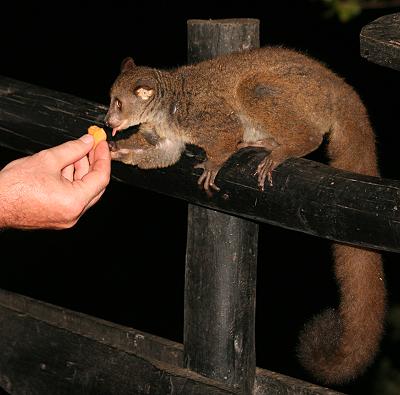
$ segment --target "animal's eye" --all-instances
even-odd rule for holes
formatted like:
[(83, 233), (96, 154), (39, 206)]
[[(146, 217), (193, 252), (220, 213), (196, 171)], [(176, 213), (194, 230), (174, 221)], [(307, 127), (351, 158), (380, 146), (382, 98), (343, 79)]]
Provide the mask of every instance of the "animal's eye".
[(119, 110), (123, 109), (122, 108), (122, 104), (120, 100), (118, 99), (116, 99), (116, 105)]

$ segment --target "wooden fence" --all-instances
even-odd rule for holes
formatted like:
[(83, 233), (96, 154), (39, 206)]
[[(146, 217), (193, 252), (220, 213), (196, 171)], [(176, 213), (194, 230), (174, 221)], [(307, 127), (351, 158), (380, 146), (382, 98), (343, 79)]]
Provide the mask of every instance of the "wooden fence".
[[(146, 171), (118, 163), (113, 163), (113, 179), (188, 201), (189, 205), (187, 252), (186, 261), (184, 344), (178, 344), (158, 337), (6, 291), (0, 291), (0, 386), (12, 394), (225, 394), (333, 394), (337, 392), (276, 373), (256, 368), (254, 334), (257, 241), (258, 223), (268, 223), (340, 242), (387, 251), (400, 252), (400, 182), (349, 173), (304, 159), (288, 160), (274, 171), (274, 185), (260, 192), (252, 173), (264, 152), (256, 149), (241, 150), (230, 159), (218, 175), (218, 184), (223, 192), (210, 198), (196, 186), (200, 172), (192, 166), (203, 158), (201, 151), (189, 146), (180, 161), (170, 168)], [(102, 124), (106, 110), (105, 106), (75, 97), (0, 76), (0, 145), (28, 154), (76, 138), (91, 124)], [(258, 45), (258, 20), (189, 21), (189, 62)]]

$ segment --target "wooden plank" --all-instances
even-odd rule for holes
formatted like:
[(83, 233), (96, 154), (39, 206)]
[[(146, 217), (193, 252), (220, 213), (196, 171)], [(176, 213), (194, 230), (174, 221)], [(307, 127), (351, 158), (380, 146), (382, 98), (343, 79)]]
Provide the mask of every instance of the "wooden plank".
[(107, 108), (106, 106), (85, 100), (72, 95), (54, 91), (5, 77), (0, 77), (0, 115), (2, 135), (1, 141), (13, 140), (15, 138), (18, 144), (19, 139), (23, 139), (26, 147), (21, 147), (22, 152), (27, 148), (32, 150), (29, 146), (33, 144), (42, 148), (52, 146), (72, 138), (77, 138), (87, 131), (87, 127), (92, 124), (102, 124)]
[[(255, 352), (255, 299), (256, 289), (258, 225), (253, 222), (195, 205), (188, 205), (188, 229), (185, 278), (184, 337), (184, 355), (185, 367), (203, 375), (218, 380), (235, 388), (244, 394), (251, 394), (254, 386), (256, 361)], [(230, 20), (192, 20), (188, 21), (188, 62), (191, 63), (239, 50), (254, 48), (259, 46), (259, 21), (254, 19), (234, 19)]]
[(254, 395), (282, 395), (286, 394), (301, 395), (339, 395), (340, 393), (325, 387), (321, 387), (301, 380), (277, 373), (257, 368), (256, 373), (256, 381), (254, 389)]
[(100, 343), (104, 343), (128, 352), (132, 352), (139, 355), (144, 355), (150, 359), (154, 359), (180, 367), (183, 366), (182, 359), (183, 347), (181, 344), (164, 339), (130, 328), (84, 314), (66, 309), (0, 289), (0, 306), (20, 313), (41, 321), (47, 324), (57, 327), (88, 338)]
[[(211, 394), (220, 395), (233, 394), (234, 392), (216, 382), (184, 369), (145, 356), (128, 349), (121, 349), (120, 345), (107, 343), (109, 339), (96, 339), (82, 333), (76, 333), (61, 327), (55, 326), (32, 316), (6, 307), (2, 304), (0, 308), (0, 379), (0, 386), (10, 393), (17, 395), (42, 394), (106, 395), (113, 394), (184, 394), (190, 395)], [(90, 331), (100, 328), (95, 322), (88, 327)], [(59, 320), (64, 321), (60, 315)]]
[[(304, 159), (289, 159), (273, 172), (274, 187), (266, 187), (264, 193), (258, 190), (254, 170), (265, 153), (256, 149), (241, 150), (229, 159), (215, 180), (222, 190), (210, 199), (196, 184), (201, 171), (192, 167), (204, 157), (199, 149), (189, 146), (181, 160), (175, 165), (166, 169), (144, 170), (118, 163), (113, 163), (113, 178), (140, 187), (186, 200), (193, 203), (260, 222), (267, 223), (341, 242), (388, 251), (400, 252), (400, 208), (397, 201), (400, 191), (400, 181), (365, 176), (334, 169), (326, 165)], [(105, 106), (67, 95), (0, 76), (0, 144), (27, 153), (79, 136), (93, 123), (101, 124), (106, 110)]]
[[(176, 394), (189, 395), (193, 393), (222, 394), (229, 394), (233, 392), (211, 380), (182, 369), (183, 345), (119, 325), (0, 289), (0, 379), (0, 386), (12, 394), (22, 395), (41, 394), (96, 394)], [(255, 395), (279, 394), (332, 395), (337, 392), (276, 373), (257, 368)], [(189, 392), (197, 386), (193, 383), (198, 381), (199, 392)], [(153, 386), (161, 379), (160, 387)]]
[(396, 13), (394, 14), (386, 15), (379, 18), (363, 27), (360, 34), (360, 52), (363, 57), (370, 61), (380, 65), (392, 68), (396, 70), (400, 70), (400, 13)]

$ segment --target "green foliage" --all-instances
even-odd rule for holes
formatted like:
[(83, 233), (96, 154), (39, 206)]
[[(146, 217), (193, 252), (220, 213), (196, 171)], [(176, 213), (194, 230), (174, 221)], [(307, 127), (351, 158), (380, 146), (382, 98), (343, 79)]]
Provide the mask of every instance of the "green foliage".
[(340, 21), (344, 23), (349, 21), (360, 14), (362, 10), (367, 9), (381, 9), (394, 7), (398, 7), (400, 4), (400, 0), (311, 0), (311, 1), (323, 3), (326, 8), (326, 13), (324, 14), (328, 17), (337, 17)]
[(360, 14), (362, 9), (360, 0), (322, 0), (328, 8), (327, 16), (332, 16), (334, 15), (338, 17), (341, 22), (347, 22), (355, 17)]

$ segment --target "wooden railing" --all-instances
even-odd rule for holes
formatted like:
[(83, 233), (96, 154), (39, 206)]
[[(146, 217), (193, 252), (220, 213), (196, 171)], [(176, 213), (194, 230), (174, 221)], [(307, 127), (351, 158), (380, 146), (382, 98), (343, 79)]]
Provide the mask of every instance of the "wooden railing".
[[(274, 185), (260, 192), (253, 175), (256, 165), (264, 153), (256, 149), (241, 150), (226, 162), (217, 179), (221, 191), (210, 198), (196, 186), (199, 172), (192, 166), (203, 158), (203, 153), (194, 147), (188, 147), (181, 160), (169, 169), (145, 170), (113, 162), (112, 176), (116, 180), (189, 201), (187, 257), (186, 261), (184, 344), (178, 344), (158, 337), (6, 291), (0, 291), (0, 386), (12, 394), (239, 394), (333, 394), (337, 392), (276, 373), (256, 368), (255, 363), (254, 328), (257, 240), (258, 223), (268, 223), (340, 242), (387, 251), (400, 252), (400, 182), (344, 172), (322, 164), (303, 159), (288, 160), (274, 171)], [(78, 137), (92, 124), (102, 125), (106, 106), (4, 77), (0, 77), (0, 145), (28, 154)], [(237, 49), (249, 37), (246, 48), (258, 45), (258, 20), (226, 20), (222, 21), (189, 21), (190, 57), (194, 60)], [(203, 45), (204, 38), (219, 45)]]

